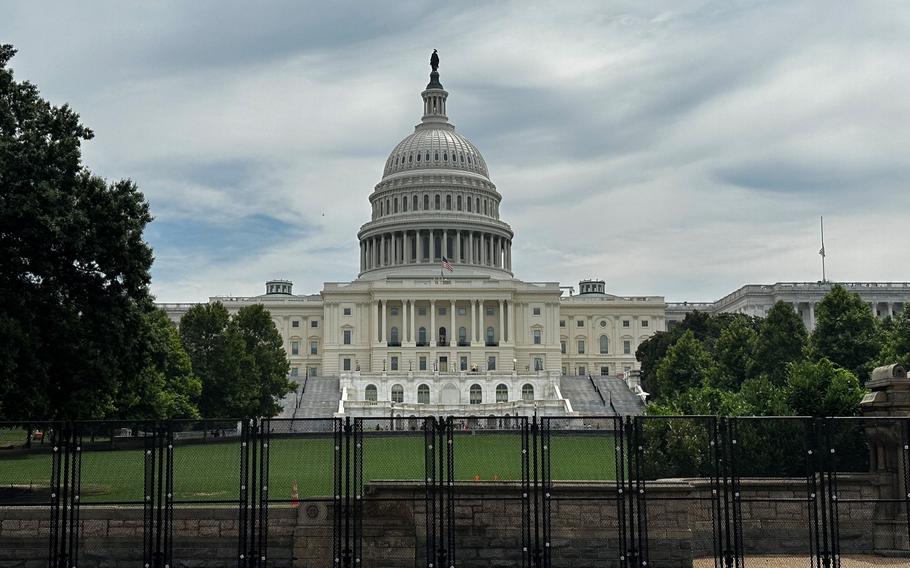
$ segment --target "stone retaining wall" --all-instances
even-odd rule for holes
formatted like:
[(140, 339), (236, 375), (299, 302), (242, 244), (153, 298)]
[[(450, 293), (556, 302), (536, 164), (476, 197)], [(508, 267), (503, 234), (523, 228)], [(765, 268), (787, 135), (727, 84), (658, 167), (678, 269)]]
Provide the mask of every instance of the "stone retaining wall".
[[(523, 507), (527, 506), (519, 483), (481, 481), (456, 484), (454, 515), (455, 565), (461, 568), (485, 568), (521, 565), (523, 556), (532, 554), (534, 525), (530, 525), (532, 550), (523, 550)], [(622, 553), (618, 530), (619, 512), (615, 485), (608, 483), (566, 482), (554, 484), (549, 496), (551, 526), (548, 546), (554, 568), (620, 566)], [(712, 485), (698, 478), (649, 482), (646, 489), (648, 552), (652, 567), (689, 568), (695, 559), (713, 556), (716, 535), (711, 500)], [(362, 568), (399, 568), (425, 566), (427, 544), (424, 486), (411, 482), (375, 482), (364, 488), (361, 563)], [(742, 543), (746, 555), (773, 554), (806, 557), (810, 554), (810, 502), (804, 479), (748, 479), (741, 485)], [(851, 501), (880, 499), (887, 488), (887, 475), (840, 475), (838, 482), (840, 544), (842, 554), (906, 552), (908, 540), (904, 504)], [(297, 510), (284, 504), (269, 510), (269, 566), (334, 566), (334, 513), (331, 503), (302, 502)], [(236, 508), (195, 507), (174, 509), (174, 566), (201, 568), (234, 565), (237, 559), (238, 525)], [(142, 509), (82, 506), (79, 567), (137, 566), (142, 557)], [(46, 508), (0, 508), (0, 567), (46, 567), (49, 523)], [(541, 517), (538, 528), (544, 536)]]

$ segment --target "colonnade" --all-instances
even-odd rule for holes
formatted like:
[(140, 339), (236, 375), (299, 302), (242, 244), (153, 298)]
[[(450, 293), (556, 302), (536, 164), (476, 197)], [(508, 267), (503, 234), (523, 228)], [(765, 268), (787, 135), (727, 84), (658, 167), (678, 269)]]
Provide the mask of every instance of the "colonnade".
[[(476, 346), (488, 344), (510, 343), (514, 341), (514, 310), (512, 302), (506, 299), (490, 300), (467, 299), (463, 300), (450, 299), (446, 300), (377, 300), (372, 301), (372, 322), (371, 329), (372, 343), (389, 346), (403, 345), (408, 346), (454, 347), (459, 346)], [(491, 305), (497, 307), (498, 326), (485, 326), (486, 316), (486, 308)], [(400, 323), (401, 327), (391, 324), (390, 308), (399, 308), (395, 323)], [(466, 317), (471, 320), (463, 341), (459, 336), (458, 329), (467, 325)], [(421, 317), (420, 326), (417, 321), (417, 312), (419, 308), (427, 308), (428, 313)], [(447, 336), (443, 342), (436, 332), (441, 328), (446, 328)], [(492, 343), (487, 336), (485, 327), (493, 327), (494, 331)], [(457, 309), (464, 307), (471, 315), (457, 316)], [(424, 337), (420, 336), (419, 329), (424, 328), (427, 323), (428, 329)], [(447, 307), (445, 315), (439, 315), (439, 307)], [(392, 328), (398, 328), (397, 339), (392, 332)]]
[(421, 229), (417, 230), (394, 231), (363, 238), (360, 243), (360, 261), (361, 271), (412, 264), (431, 264), (439, 262), (445, 257), (454, 264), (487, 266), (511, 271), (511, 238), (496, 233), (456, 229)]

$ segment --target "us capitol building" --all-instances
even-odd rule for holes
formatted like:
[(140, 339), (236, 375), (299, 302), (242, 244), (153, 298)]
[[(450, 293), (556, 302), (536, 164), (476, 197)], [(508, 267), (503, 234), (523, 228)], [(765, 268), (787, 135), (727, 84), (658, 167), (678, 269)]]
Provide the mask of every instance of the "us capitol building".
[[(500, 216), (501, 196), (477, 147), (457, 131), (447, 116), (448, 93), (440, 82), (435, 52), (429, 82), (422, 94), (422, 116), (414, 131), (395, 146), (384, 165), (383, 175), (370, 196), (372, 216), (358, 231), (360, 273), (354, 281), (325, 283), (320, 294), (295, 295), (288, 280), (267, 281), (265, 294), (251, 297), (212, 297), (232, 311), (257, 302), (268, 308), (284, 340), (294, 378), (331, 378), (337, 404), (331, 414), (355, 416), (577, 414), (596, 391), (568, 396), (567, 376), (614, 377), (636, 369), (635, 351), (641, 342), (694, 309), (716, 311), (714, 304), (667, 304), (661, 296), (617, 296), (606, 293), (603, 280), (587, 280), (579, 283), (578, 293), (564, 294), (558, 282), (524, 282), (512, 273), (512, 228)], [(808, 309), (823, 296), (826, 285), (804, 284), (805, 288), (794, 289), (792, 301), (810, 325)], [(888, 310), (901, 309), (910, 293), (910, 283), (880, 288)], [(759, 293), (743, 294), (751, 314), (767, 310), (775, 299)], [(176, 322), (191, 304), (161, 304)]]

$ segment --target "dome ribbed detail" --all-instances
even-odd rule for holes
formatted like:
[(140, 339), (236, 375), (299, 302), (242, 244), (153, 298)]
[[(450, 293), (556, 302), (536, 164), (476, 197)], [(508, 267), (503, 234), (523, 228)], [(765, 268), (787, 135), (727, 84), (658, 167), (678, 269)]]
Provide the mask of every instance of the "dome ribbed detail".
[(383, 177), (399, 172), (426, 169), (436, 169), (473, 172), (489, 178), (486, 163), (477, 148), (448, 124), (441, 128), (426, 128), (430, 125), (422, 125), (417, 127), (416, 131), (402, 140), (395, 148), (387, 160), (384, 170)]

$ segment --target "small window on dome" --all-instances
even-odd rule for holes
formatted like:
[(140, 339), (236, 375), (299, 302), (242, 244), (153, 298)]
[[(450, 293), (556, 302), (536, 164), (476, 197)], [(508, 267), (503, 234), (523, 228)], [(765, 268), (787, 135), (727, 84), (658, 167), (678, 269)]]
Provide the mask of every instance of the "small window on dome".
[(447, 153), (444, 152), (443, 155), (443, 160), (446, 161), (447, 161)]
[(468, 154), (467, 160), (470, 165), (472, 163), (471, 158), (470, 154), (469, 156)]
[(465, 158), (464, 154), (460, 154), (460, 160), (463, 164), (465, 162)]
[(439, 155), (437, 151), (434, 156), (435, 156), (434, 159), (438, 161), (439, 159)]
[(428, 161), (430, 160), (430, 155), (428, 151), (427, 151), (425, 156), (425, 160)]
[(410, 155), (409, 158), (409, 163), (413, 161), (413, 155)]
[(421, 156), (418, 152), (417, 157), (417, 158), (418, 163), (421, 159)]

